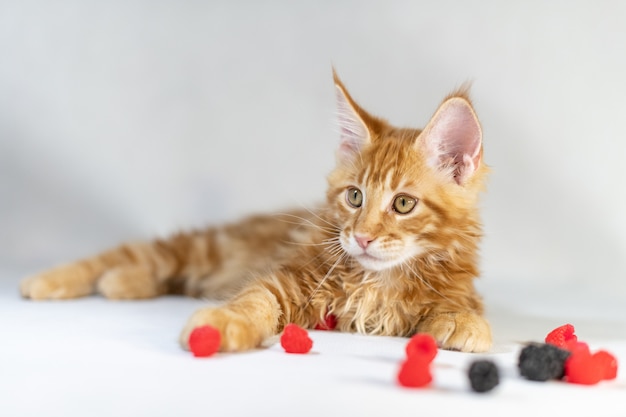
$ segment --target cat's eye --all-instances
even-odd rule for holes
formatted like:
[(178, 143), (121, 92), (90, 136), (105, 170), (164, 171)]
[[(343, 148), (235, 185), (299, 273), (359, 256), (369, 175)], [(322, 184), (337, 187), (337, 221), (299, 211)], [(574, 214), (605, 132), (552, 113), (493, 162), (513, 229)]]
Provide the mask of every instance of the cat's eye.
[(399, 195), (394, 199), (393, 204), (393, 208), (397, 213), (402, 214), (408, 214), (414, 209), (417, 204), (417, 200), (414, 198), (407, 195)]
[(362, 192), (358, 189), (354, 187), (352, 187), (347, 190), (346, 197), (346, 199), (349, 205), (355, 208), (360, 208), (363, 202), (363, 197)]

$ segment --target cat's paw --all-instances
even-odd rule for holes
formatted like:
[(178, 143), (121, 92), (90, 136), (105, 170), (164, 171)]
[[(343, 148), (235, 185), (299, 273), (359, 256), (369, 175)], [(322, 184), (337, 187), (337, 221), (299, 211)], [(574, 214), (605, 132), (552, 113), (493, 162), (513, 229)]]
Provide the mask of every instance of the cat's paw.
[(418, 328), (418, 332), (425, 332), (431, 334), (437, 341), (440, 347), (444, 349), (455, 350), (466, 352), (486, 352), (491, 348), (492, 342), (492, 336), (490, 326), (484, 318), (476, 314), (463, 312), (461, 313), (445, 313), (432, 316), (425, 318)]
[(227, 352), (239, 352), (253, 349), (260, 346), (263, 341), (263, 338), (258, 328), (248, 318), (241, 314), (232, 311), (226, 308), (205, 308), (195, 312), (188, 321), (183, 330), (180, 336), (180, 343), (184, 350), (189, 350), (189, 337), (194, 328), (201, 326), (208, 325), (215, 327), (220, 331), (221, 337), (220, 351)]
[(20, 292), (23, 297), (35, 300), (54, 299), (66, 299), (82, 297), (93, 293), (95, 280), (92, 271), (80, 264), (70, 264), (61, 266), (55, 268), (22, 280), (20, 284)]

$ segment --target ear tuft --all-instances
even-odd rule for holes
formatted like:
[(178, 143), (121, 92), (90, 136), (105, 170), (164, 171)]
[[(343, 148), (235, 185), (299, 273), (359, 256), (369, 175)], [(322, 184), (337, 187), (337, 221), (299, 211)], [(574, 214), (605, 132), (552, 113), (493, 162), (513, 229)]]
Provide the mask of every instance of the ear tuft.
[(448, 171), (456, 183), (462, 186), (475, 172), (481, 163), (482, 151), (482, 131), (477, 117), (470, 103), (466, 97), (453, 96), (443, 102), (422, 133), (423, 137), (422, 143), (425, 147), (429, 164), (435, 169)]

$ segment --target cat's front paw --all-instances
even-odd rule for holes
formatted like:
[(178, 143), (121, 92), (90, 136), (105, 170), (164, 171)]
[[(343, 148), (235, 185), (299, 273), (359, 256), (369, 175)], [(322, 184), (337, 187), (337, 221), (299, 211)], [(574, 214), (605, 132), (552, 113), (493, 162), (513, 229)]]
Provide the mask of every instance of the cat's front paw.
[(20, 282), (20, 292), (23, 297), (35, 300), (54, 299), (67, 299), (85, 296), (93, 293), (95, 289), (95, 280), (94, 273), (84, 266), (78, 263), (60, 266), (36, 275), (25, 279)]
[(184, 350), (189, 350), (189, 337), (192, 331), (197, 327), (208, 325), (214, 327), (220, 331), (221, 337), (220, 351), (227, 352), (239, 352), (253, 349), (260, 346), (263, 341), (263, 338), (258, 328), (247, 318), (243, 315), (232, 311), (226, 308), (205, 308), (195, 312), (188, 321), (180, 335), (180, 343)]
[(425, 318), (418, 328), (418, 332), (423, 332), (431, 334), (437, 341), (440, 347), (444, 349), (455, 350), (466, 352), (486, 352), (491, 348), (492, 342), (492, 336), (490, 327), (487, 321), (482, 317), (474, 313), (463, 313), (443, 313)]

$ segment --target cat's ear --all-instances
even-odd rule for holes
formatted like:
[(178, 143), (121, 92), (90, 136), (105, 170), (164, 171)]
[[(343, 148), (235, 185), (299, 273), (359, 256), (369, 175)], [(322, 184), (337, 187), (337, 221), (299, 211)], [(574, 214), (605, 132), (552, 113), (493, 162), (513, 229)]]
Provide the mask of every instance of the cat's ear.
[(482, 156), (482, 129), (472, 106), (467, 97), (463, 96), (453, 96), (445, 100), (440, 106), (422, 133), (420, 141), (426, 152), (428, 163), (434, 168), (446, 172), (457, 184), (462, 185), (473, 175), (480, 165)]
[(337, 154), (339, 161), (351, 160), (360, 153), (363, 148), (371, 142), (371, 133), (364, 119), (365, 113), (354, 101), (350, 96), (337, 75), (333, 68), (333, 75), (335, 86), (337, 106), (337, 118), (340, 134), (340, 145)]

